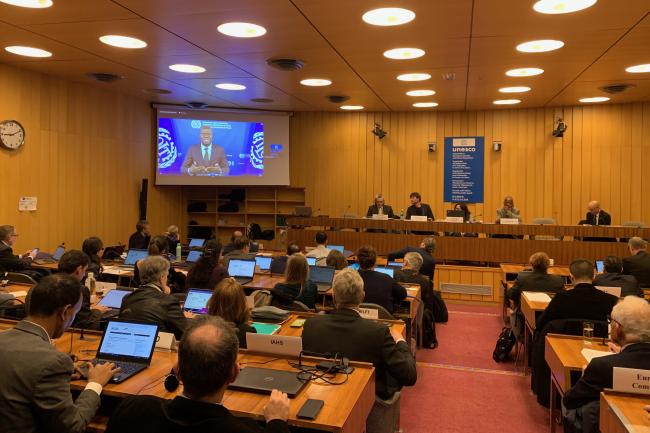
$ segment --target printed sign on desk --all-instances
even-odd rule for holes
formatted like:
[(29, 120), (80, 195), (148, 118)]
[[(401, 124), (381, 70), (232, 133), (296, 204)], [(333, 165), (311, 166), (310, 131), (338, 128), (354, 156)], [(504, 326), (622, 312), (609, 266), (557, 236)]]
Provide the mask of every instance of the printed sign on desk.
[(637, 369), (617, 367), (613, 367), (613, 388), (615, 391), (632, 393), (646, 394), (650, 394), (650, 370)]
[(445, 137), (444, 164), (444, 201), (460, 203), (482, 203), (484, 194), (484, 137)]

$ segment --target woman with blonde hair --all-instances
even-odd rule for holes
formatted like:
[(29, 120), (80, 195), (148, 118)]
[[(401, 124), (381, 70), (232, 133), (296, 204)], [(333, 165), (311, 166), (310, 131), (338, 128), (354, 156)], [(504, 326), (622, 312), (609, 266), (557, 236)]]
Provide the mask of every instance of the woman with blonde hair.
[(277, 283), (273, 290), (273, 297), (283, 305), (290, 305), (293, 301), (297, 301), (301, 302), (311, 309), (315, 308), (318, 293), (316, 285), (309, 279), (309, 268), (308, 263), (304, 255), (297, 253), (288, 258), (285, 273), (285, 281), (281, 283)]
[(242, 286), (232, 278), (229, 277), (222, 280), (215, 288), (212, 295), (207, 304), (209, 315), (220, 317), (234, 324), (237, 329), (240, 348), (246, 348), (246, 333), (256, 333), (255, 328), (251, 326), (251, 320), (250, 311), (247, 306), (246, 297)]

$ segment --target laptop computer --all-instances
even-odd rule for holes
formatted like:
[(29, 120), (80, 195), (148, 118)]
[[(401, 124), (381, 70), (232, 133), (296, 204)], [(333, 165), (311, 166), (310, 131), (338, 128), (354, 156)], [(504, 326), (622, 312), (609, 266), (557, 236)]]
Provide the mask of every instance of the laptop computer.
[(134, 267), (137, 262), (138, 261), (145, 258), (149, 255), (147, 250), (137, 249), (129, 249), (126, 257), (122, 266), (123, 267)]
[(120, 309), (121, 307), (122, 301), (124, 297), (133, 292), (129, 290), (113, 289), (108, 292), (99, 302), (98, 305), (113, 309)]
[(388, 261), (387, 266), (388, 267), (398, 268), (402, 268), (404, 266), (404, 262)]
[(316, 257), (306, 257), (308, 265), (311, 266), (317, 265), (316, 264), (317, 260)]
[(158, 333), (158, 324), (134, 322), (119, 320), (109, 320), (105, 331), (102, 337), (96, 357), (91, 362), (95, 365), (99, 363), (112, 362), (121, 370), (110, 380), (114, 383), (120, 383), (139, 372), (145, 369), (150, 365)]
[(191, 239), (189, 243), (189, 248), (199, 248), (203, 247), (204, 243), (205, 243), (205, 239), (201, 239), (195, 238), (196, 239)]
[(43, 254), (43, 258), (37, 256), (37, 259), (33, 262), (40, 265), (57, 263), (65, 252), (65, 248), (62, 244), (55, 249), (54, 253), (50, 256)]
[(207, 314), (208, 310), (207, 304), (212, 295), (212, 291), (190, 288), (187, 295), (186, 299), (184, 303), (184, 311), (185, 311), (197, 314)]
[(390, 267), (375, 267), (375, 271), (385, 274), (391, 277), (392, 279), (394, 276), (394, 268)]
[(202, 257), (203, 253), (202, 251), (197, 250), (194, 250), (190, 251), (186, 258), (185, 262), (191, 264), (196, 262)]
[(347, 258), (354, 254), (352, 251), (346, 250), (344, 246), (342, 245), (329, 245), (328, 243), (327, 248), (331, 250), (337, 250), (341, 252), (344, 256), (346, 258)]
[(323, 266), (309, 266), (309, 278), (317, 287), (318, 292), (321, 293), (326, 292), (331, 287), (335, 271), (335, 267)]
[(272, 390), (276, 389), (287, 394), (289, 398), (295, 398), (306, 384), (306, 381), (299, 380), (295, 371), (284, 371), (253, 367), (246, 367), (241, 370), (236, 380), (228, 385), (228, 389), (256, 393), (271, 394)]
[(230, 259), (228, 265), (228, 274), (236, 280), (239, 284), (244, 285), (250, 283), (252, 280), (254, 275), (256, 263), (256, 259)]
[(296, 206), (295, 209), (295, 215), (299, 217), (310, 217), (312, 214), (312, 209), (311, 207), (303, 206)]
[(255, 259), (256, 263), (259, 267), (261, 271), (270, 271), (270, 266), (272, 261), (272, 257), (264, 256), (259, 256), (259, 255), (255, 257)]

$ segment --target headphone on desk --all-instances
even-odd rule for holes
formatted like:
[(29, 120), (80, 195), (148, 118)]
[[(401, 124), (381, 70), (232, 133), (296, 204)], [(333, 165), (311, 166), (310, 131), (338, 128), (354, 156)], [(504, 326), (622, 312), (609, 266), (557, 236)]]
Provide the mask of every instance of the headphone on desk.
[(172, 368), (169, 374), (165, 377), (164, 384), (165, 389), (169, 392), (173, 392), (177, 390), (180, 384), (180, 382), (176, 373), (173, 368)]

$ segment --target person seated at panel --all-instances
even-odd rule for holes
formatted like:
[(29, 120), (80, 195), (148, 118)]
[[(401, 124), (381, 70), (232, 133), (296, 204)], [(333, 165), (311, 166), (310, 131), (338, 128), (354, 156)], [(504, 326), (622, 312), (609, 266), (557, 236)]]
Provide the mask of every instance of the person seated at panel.
[(208, 310), (208, 314), (212, 316), (217, 316), (235, 325), (239, 342), (239, 347), (243, 348), (247, 348), (246, 337), (246, 333), (256, 333), (256, 329), (251, 324), (251, 313), (247, 305), (245, 293), (243, 287), (232, 278), (225, 278), (216, 286), (207, 304)]
[(514, 308), (518, 308), (520, 304), (520, 299), (522, 291), (557, 293), (564, 290), (565, 279), (561, 276), (548, 274), (548, 269), (550, 266), (550, 260), (547, 254), (543, 252), (536, 252), (530, 256), (529, 261), (532, 270), (526, 270), (519, 273), (512, 287), (507, 290), (507, 298), (511, 301)]
[(422, 323), (423, 327), (423, 346), (426, 348), (435, 349), (438, 345), (435, 329), (434, 310), (434, 297), (432, 281), (426, 276), (419, 273), (423, 260), (421, 254), (416, 252), (410, 252), (405, 254), (403, 267), (394, 272), (394, 278), (397, 282), (417, 284), (420, 285), (421, 293), (420, 297), (424, 306), (425, 312)]
[(592, 283), (594, 272), (593, 263), (585, 259), (577, 259), (570, 264), (571, 279), (574, 285), (573, 289), (559, 292), (555, 295), (536, 323), (536, 330), (542, 331), (549, 322), (559, 319), (576, 319), (606, 321), (607, 316), (619, 299), (597, 289)]
[(428, 277), (432, 282), (436, 263), (433, 255), (436, 245), (435, 237), (425, 237), (422, 241), (419, 247), (413, 247), (409, 246), (397, 251), (390, 252), (387, 257), (388, 261), (392, 261), (404, 258), (406, 253), (411, 252), (416, 252), (420, 254), (423, 260), (423, 262), (419, 272)]
[(297, 301), (301, 302), (311, 309), (315, 309), (315, 306), (318, 295), (318, 290), (315, 284), (309, 278), (309, 266), (304, 255), (297, 253), (288, 258), (285, 274), (285, 282), (277, 283), (272, 291), (273, 295), (273, 300), (278, 302), (280, 305), (289, 306), (293, 301)]
[(90, 262), (87, 255), (78, 250), (69, 250), (62, 255), (58, 263), (58, 269), (59, 273), (67, 274), (75, 278), (80, 285), (83, 297), (81, 307), (76, 316), (73, 325), (76, 328), (99, 330), (101, 317), (106, 308), (99, 306), (91, 309), (91, 293), (88, 287), (82, 284), (86, 276), (88, 265)]
[(87, 273), (93, 273), (94, 277), (99, 280), (103, 271), (103, 267), (101, 259), (101, 255), (104, 250), (103, 241), (97, 237), (91, 237), (84, 240), (82, 246), (82, 250), (88, 257), (89, 261)]
[(324, 265), (329, 254), (331, 250), (327, 248), (327, 233), (322, 231), (318, 231), (315, 236), (316, 247), (311, 250), (312, 251), (307, 252), (306, 257), (313, 257), (317, 260), (316, 264), (320, 266)]
[(389, 219), (395, 218), (393, 210), (391, 206), (385, 204), (385, 200), (381, 193), (378, 193), (374, 198), (374, 204), (369, 207), (366, 216), (368, 218), (372, 218), (373, 215), (387, 215)]
[(623, 262), (618, 256), (607, 256), (603, 262), (603, 273), (596, 275), (593, 282), (595, 286), (617, 287), (621, 287), (621, 297), (625, 297), (631, 295), (641, 297), (645, 296), (642, 289), (641, 289), (637, 280), (633, 275), (623, 275)]
[(650, 304), (643, 299), (633, 296), (628, 296), (620, 301), (612, 310), (610, 323), (611, 327), (611, 337), (613, 349), (618, 353), (607, 356), (593, 358), (584, 371), (582, 376), (575, 385), (568, 390), (563, 399), (564, 406), (568, 411), (565, 422), (573, 425), (576, 420), (581, 420), (582, 430), (570, 429), (564, 431), (598, 432), (600, 391), (613, 388), (613, 368), (617, 367), (650, 370)]
[(223, 256), (224, 265), (227, 270), (230, 259), (253, 259), (256, 254), (250, 252), (250, 244), (249, 239), (245, 236), (240, 236), (242, 237), (235, 238), (233, 244), (235, 248)]
[(631, 275), (635, 277), (642, 288), (646, 288), (650, 287), (650, 255), (647, 251), (647, 241), (639, 237), (632, 237), (628, 242), (628, 248), (631, 255), (622, 259), (623, 267), (623, 273), (627, 275)]
[(582, 225), (593, 225), (598, 226), (600, 225), (607, 226), (611, 225), (611, 217), (608, 213), (601, 209), (599, 201), (594, 200), (589, 202), (587, 207), (588, 211), (584, 220), (579, 223)]
[(335, 353), (356, 361), (370, 362), (375, 366), (376, 394), (380, 399), (389, 399), (404, 386), (411, 386), (416, 383), (417, 375), (415, 360), (403, 336), (380, 322), (362, 318), (359, 313), (359, 306), (365, 297), (363, 280), (357, 272), (348, 268), (336, 274), (333, 281), (333, 299), (336, 310), (329, 314), (310, 317), (304, 322), (302, 335), (303, 349), (317, 353)]
[(413, 192), (409, 195), (411, 204), (407, 209), (405, 219), (408, 220), (413, 216), (426, 216), (428, 221), (434, 221), (435, 219), (432, 211), (429, 205), (421, 202), (421, 194), (417, 192)]
[(154, 255), (143, 259), (139, 264), (142, 285), (123, 298), (120, 310), (120, 318), (127, 320), (132, 320), (155, 323), (159, 325), (159, 331), (174, 333), (176, 339), (182, 338), (184, 331), (188, 324), (188, 320), (184, 315), (178, 300), (170, 294), (170, 290), (166, 283), (169, 273), (169, 261), (162, 256)]
[(51, 340), (60, 338), (72, 323), (82, 304), (82, 293), (78, 278), (60, 273), (45, 277), (29, 292), (30, 302), (28, 316), (11, 329), (0, 333), (0, 388), (0, 424), (5, 432), (37, 432), (44, 431), (74, 433), (83, 433), (93, 419), (100, 405), (100, 395), (103, 388), (118, 371), (112, 363), (94, 365), (84, 362), (88, 367), (88, 384), (73, 402), (70, 386), (71, 379), (79, 379), (80, 375), (69, 354), (56, 349)]
[[(463, 222), (468, 223), (473, 223), (475, 219), (471, 216), (471, 212), (468, 207), (466, 203), (455, 203), (453, 209), (454, 211), (462, 213)], [(449, 232), (445, 232), (445, 236), (451, 236), (458, 237), (462, 236), (467, 237), (478, 237), (477, 233), (450, 232)]]
[(144, 220), (140, 220), (136, 225), (136, 231), (130, 237), (128, 243), (128, 249), (147, 249), (151, 240), (150, 225), (148, 221)]
[[(157, 235), (152, 238), (147, 249), (150, 256), (160, 256), (169, 261), (169, 254), (167, 238), (163, 235)], [(182, 273), (177, 271), (170, 265), (167, 283), (172, 293), (185, 293), (186, 277)], [(141, 259), (134, 265), (133, 276), (133, 280), (136, 285), (141, 285), (140, 272), (139, 266), (142, 261)]]
[(301, 251), (300, 246), (294, 242), (290, 242), (287, 246), (286, 255), (281, 256), (277, 256), (272, 259), (270, 266), (270, 274), (284, 274), (285, 272), (288, 257), (296, 253), (300, 253)]
[(358, 249), (356, 255), (360, 267), (359, 274), (363, 280), (364, 284), (365, 298), (363, 302), (368, 303), (372, 303), (380, 305), (391, 313), (394, 311), (394, 307), (407, 297), (407, 293), (406, 289), (389, 276), (374, 270), (376, 262), (376, 250), (371, 246), (364, 246)]
[(167, 230), (164, 234), (167, 238), (168, 242), (168, 251), (175, 255), (177, 246), (180, 242), (180, 234), (179, 229), (177, 225), (170, 225)]
[(200, 144), (191, 145), (186, 153), (181, 169), (182, 173), (192, 176), (208, 176), (215, 175), (224, 176), (229, 174), (229, 166), (227, 156), (223, 147), (212, 143), (213, 134), (212, 129), (209, 125), (203, 125), (200, 129)]
[(13, 225), (4, 225), (0, 227), (0, 272), (18, 272), (30, 268), (34, 259), (36, 256), (36, 252), (32, 250), (28, 251), (21, 255), (14, 255), (12, 248), (18, 236)]
[(519, 209), (515, 208), (514, 201), (513, 197), (509, 196), (505, 196), (503, 202), (503, 207), (496, 210), (496, 223), (498, 224), (502, 218), (513, 219), (517, 219), (521, 223), (522, 220)]
[(342, 252), (335, 250), (331, 250), (327, 257), (325, 262), (326, 266), (334, 267), (336, 271), (337, 270), (345, 269), (348, 265), (348, 263)]
[(208, 432), (233, 433), (289, 433), (287, 422), (290, 404), (287, 395), (276, 390), (272, 392), (263, 412), (266, 425), (262, 426), (252, 418), (234, 416), (222, 403), (228, 385), (236, 379), (241, 368), (237, 361), (238, 351), (238, 343), (235, 329), (220, 317), (206, 316), (197, 319), (188, 329), (185, 337), (179, 344), (177, 365), (173, 369), (183, 386), (183, 392), (170, 400), (156, 396), (138, 395), (128, 397), (119, 404), (108, 421), (106, 433), (141, 433), (145, 432), (168, 433), (203, 433)]
[(185, 286), (186, 290), (193, 288), (205, 290), (212, 290), (225, 278), (229, 276), (227, 269), (223, 266), (219, 264), (219, 260), (222, 246), (219, 241), (214, 239), (209, 239), (205, 244), (203, 248), (203, 254), (199, 259), (190, 269), (187, 275)]

